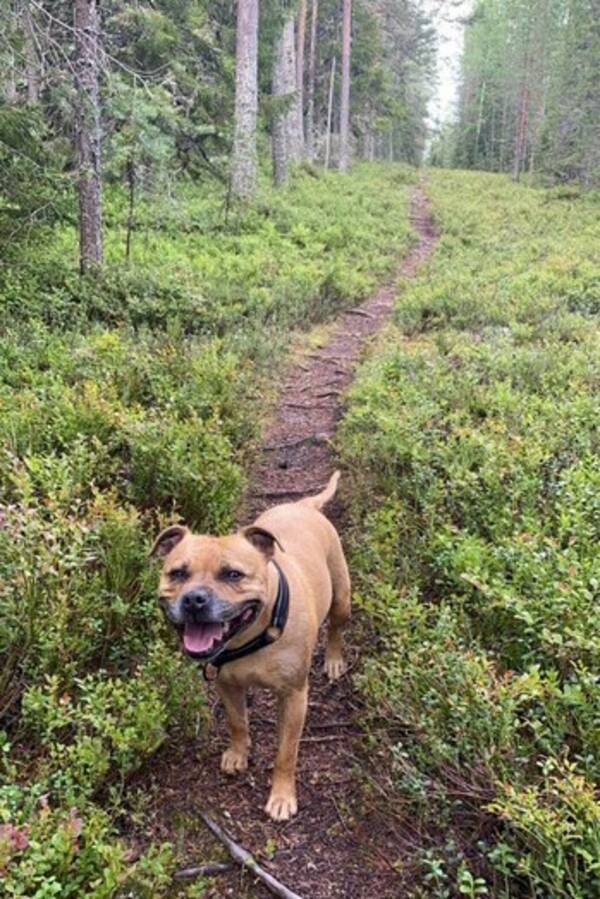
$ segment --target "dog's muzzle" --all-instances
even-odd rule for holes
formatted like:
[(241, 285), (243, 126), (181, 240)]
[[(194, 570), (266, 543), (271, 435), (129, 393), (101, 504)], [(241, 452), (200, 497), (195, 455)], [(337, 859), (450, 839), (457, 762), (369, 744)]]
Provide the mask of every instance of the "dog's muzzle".
[(180, 632), (185, 652), (194, 658), (207, 659), (214, 655), (236, 634), (248, 627), (257, 618), (262, 602), (259, 598), (246, 600), (234, 604), (223, 601), (209, 589), (196, 587), (185, 592), (175, 602), (161, 601), (167, 618)]

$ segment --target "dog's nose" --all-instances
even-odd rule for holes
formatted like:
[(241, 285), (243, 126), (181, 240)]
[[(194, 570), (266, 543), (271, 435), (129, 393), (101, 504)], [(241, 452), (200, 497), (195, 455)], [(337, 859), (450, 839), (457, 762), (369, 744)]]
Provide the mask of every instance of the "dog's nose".
[(199, 588), (187, 592), (182, 599), (182, 605), (185, 612), (198, 612), (204, 609), (210, 601), (210, 595), (208, 591)]

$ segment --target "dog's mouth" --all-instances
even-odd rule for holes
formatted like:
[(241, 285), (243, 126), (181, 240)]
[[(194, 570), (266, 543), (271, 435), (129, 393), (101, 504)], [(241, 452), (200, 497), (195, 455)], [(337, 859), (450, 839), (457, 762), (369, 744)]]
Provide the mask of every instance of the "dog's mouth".
[(261, 603), (257, 600), (250, 603), (245, 604), (238, 614), (225, 621), (219, 622), (185, 622), (182, 631), (182, 641), (185, 652), (195, 658), (206, 658), (215, 655), (235, 635), (249, 627), (257, 618)]

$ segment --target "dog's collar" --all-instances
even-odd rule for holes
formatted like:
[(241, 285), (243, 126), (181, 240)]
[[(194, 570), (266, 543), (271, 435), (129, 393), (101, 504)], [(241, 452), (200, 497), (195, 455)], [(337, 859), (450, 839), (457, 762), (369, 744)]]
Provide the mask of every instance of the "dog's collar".
[(220, 668), (225, 664), (253, 653), (277, 640), (283, 632), (288, 617), (289, 607), (289, 585), (286, 577), (280, 566), (275, 560), (271, 560), (278, 573), (278, 589), (269, 625), (260, 633), (247, 643), (229, 650), (225, 647), (219, 651), (203, 665), (203, 673), (206, 680), (214, 680)]

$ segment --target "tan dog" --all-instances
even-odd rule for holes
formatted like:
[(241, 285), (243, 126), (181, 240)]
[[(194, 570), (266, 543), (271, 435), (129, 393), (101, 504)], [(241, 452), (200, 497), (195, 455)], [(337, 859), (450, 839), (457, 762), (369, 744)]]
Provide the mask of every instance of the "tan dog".
[[(335, 473), (321, 494), (269, 509), (251, 526), (234, 535), (222, 537), (199, 536), (178, 525), (165, 529), (157, 539), (151, 553), (164, 561), (158, 594), (168, 619), (181, 632), (183, 648), (189, 655), (218, 669), (217, 687), (228, 717), (231, 741), (222, 756), (221, 769), (230, 774), (247, 769), (250, 744), (245, 693), (249, 686), (265, 687), (277, 693), (279, 742), (267, 812), (274, 820), (288, 820), (297, 810), (295, 775), (298, 747), (307, 709), (308, 674), (320, 624), (329, 616), (329, 628), (324, 670), (331, 679), (336, 679), (346, 670), (342, 654), (341, 629), (350, 616), (350, 579), (337, 530), (319, 511), (334, 496), (340, 472)], [(223, 663), (219, 660), (254, 641), (264, 643), (249, 653)], [(286, 592), (286, 583), (289, 587), (288, 615), (285, 620)]]

